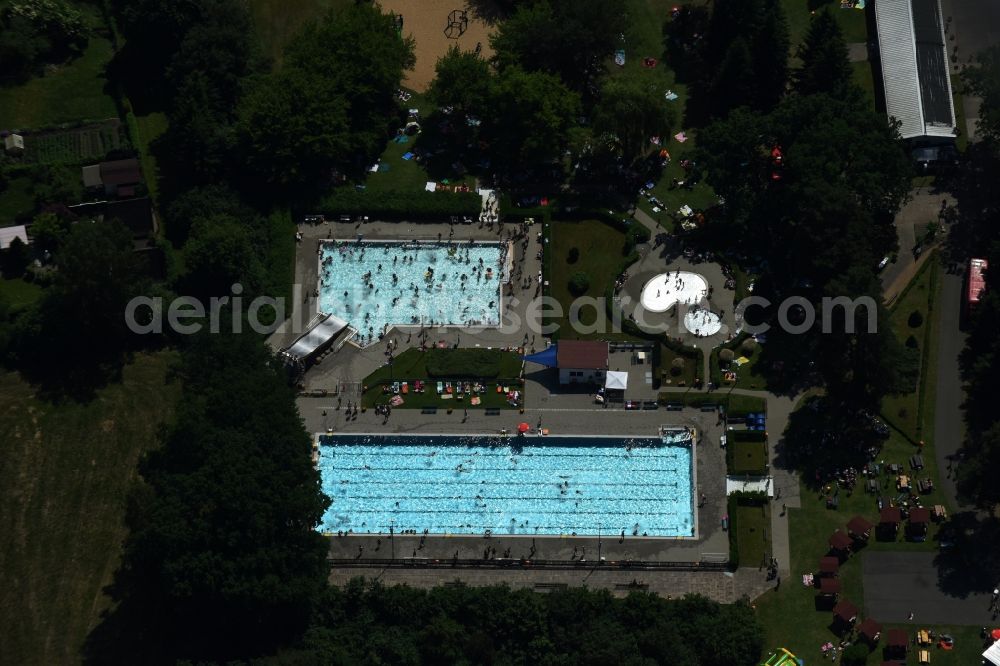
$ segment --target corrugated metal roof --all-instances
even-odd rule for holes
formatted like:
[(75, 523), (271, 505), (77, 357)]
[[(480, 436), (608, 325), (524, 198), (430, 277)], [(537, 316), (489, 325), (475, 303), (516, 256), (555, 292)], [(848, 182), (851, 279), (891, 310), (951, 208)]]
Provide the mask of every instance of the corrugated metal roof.
[[(954, 111), (952, 103), (947, 54), (940, 18), (940, 0), (876, 0), (875, 11), (887, 114), (901, 122), (900, 133), (904, 139), (926, 136), (954, 137)], [(920, 40), (916, 34), (915, 11), (920, 29)]]

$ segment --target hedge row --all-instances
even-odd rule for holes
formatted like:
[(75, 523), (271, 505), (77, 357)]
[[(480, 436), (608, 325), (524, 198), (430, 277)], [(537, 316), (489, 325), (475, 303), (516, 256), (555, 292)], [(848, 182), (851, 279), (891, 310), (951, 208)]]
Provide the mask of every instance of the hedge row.
[(426, 352), (426, 367), (428, 376), (436, 378), (450, 377), (455, 378), (495, 378), (501, 373), (502, 352), (497, 349), (470, 348), (466, 349), (458, 349), (431, 349)]
[[(665, 391), (658, 394), (658, 400), (659, 404), (680, 403), (686, 406), (698, 408), (704, 405), (714, 405), (723, 407), (729, 416), (744, 416), (749, 412), (765, 412), (766, 400), (758, 397), (714, 392), (708, 393), (694, 391), (682, 392), (669, 392)], [(745, 431), (759, 433), (748, 437), (755, 437), (759, 436), (764, 440), (764, 433), (759, 431)]]
[(331, 217), (345, 214), (377, 216), (393, 219), (405, 219), (442, 221), (443, 217), (455, 215), (473, 216), (476, 220), (481, 209), (481, 197), (474, 192), (416, 192), (410, 193), (358, 190), (351, 188), (340, 188), (323, 198), (320, 203), (318, 212)]

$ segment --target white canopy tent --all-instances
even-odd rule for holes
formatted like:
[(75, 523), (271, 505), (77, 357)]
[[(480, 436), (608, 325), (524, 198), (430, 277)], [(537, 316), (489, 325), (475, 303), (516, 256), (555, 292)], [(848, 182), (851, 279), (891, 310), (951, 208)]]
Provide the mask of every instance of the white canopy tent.
[(628, 378), (628, 373), (620, 371), (608, 371), (606, 374), (605, 389), (610, 390), (624, 390), (627, 388)]
[(988, 662), (993, 664), (996, 666), (1000, 666), (1000, 641), (993, 643), (987, 650), (982, 653), (983, 658)]

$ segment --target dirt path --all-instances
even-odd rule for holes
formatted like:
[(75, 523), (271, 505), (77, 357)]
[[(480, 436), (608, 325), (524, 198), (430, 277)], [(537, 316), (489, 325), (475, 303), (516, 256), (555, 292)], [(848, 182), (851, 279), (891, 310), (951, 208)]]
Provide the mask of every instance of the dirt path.
[(489, 26), (477, 19), (472, 11), (467, 12), (468, 23), (464, 33), (455, 39), (445, 36), (450, 14), (453, 10), (466, 11), (464, 0), (380, 0), (379, 4), (385, 12), (391, 12), (404, 17), (403, 34), (415, 38), (416, 63), (414, 69), (406, 74), (404, 84), (407, 88), (424, 93), (434, 78), (436, 61), (452, 46), (456, 45), (463, 50), (472, 51), (481, 42), (483, 58), (491, 57), (493, 53), (489, 44)]

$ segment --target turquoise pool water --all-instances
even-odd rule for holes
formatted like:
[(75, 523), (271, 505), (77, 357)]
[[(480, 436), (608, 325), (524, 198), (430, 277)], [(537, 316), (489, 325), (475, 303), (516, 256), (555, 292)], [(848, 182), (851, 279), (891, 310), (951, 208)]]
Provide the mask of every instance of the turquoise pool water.
[(438, 325), (497, 326), (500, 322), (500, 288), (506, 263), (506, 246), (499, 243), (374, 242), (331, 241), (322, 243), (320, 254), (319, 309), (348, 321), (358, 331), (363, 343), (373, 342), (391, 325)]
[(322, 435), (318, 465), (324, 492), (333, 500), (320, 525), (321, 531), (388, 532), (389, 528), (433, 533), (478, 534), (571, 535), (615, 534), (679, 537), (694, 536), (691, 447), (680, 437), (621, 438), (560, 436), (511, 438), (459, 436)]

